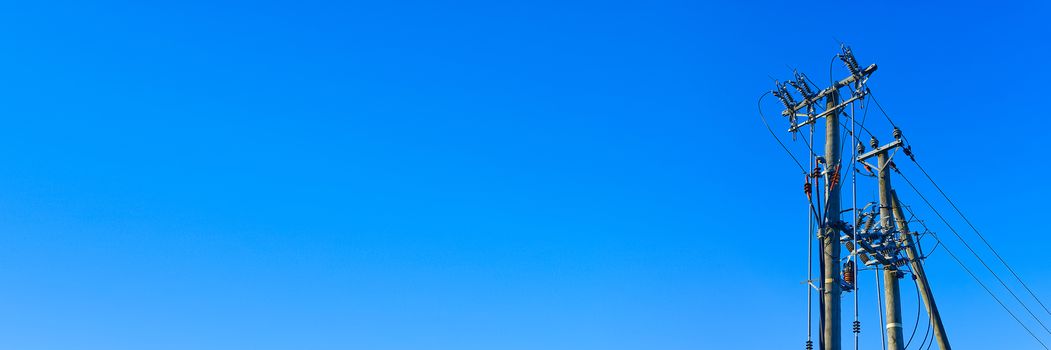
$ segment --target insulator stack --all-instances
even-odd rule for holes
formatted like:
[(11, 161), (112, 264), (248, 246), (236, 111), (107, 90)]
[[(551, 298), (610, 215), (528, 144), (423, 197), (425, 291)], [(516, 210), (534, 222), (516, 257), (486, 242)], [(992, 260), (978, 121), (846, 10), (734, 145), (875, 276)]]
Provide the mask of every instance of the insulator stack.
[(853, 76), (861, 76), (861, 71), (860, 66), (853, 55), (852, 51), (849, 46), (843, 45), (842, 48), (842, 53), (837, 56), (844, 62), (844, 63)]
[(794, 110), (796, 103), (793, 97), (789, 92), (785, 84), (779, 82), (775, 82), (777, 90), (773, 91), (773, 95), (779, 99), (785, 106), (788, 110)]
[(911, 145), (907, 146), (902, 149), (905, 155), (909, 157), (911, 160), (915, 161), (915, 159), (914, 155), (911, 150)]
[(804, 74), (796, 72), (795, 75), (795, 81), (788, 82), (800, 93), (804, 100), (807, 100), (814, 96), (814, 94), (811, 88), (807, 82), (806, 76)]
[(843, 278), (844, 282), (852, 286), (855, 284), (856, 270), (853, 261), (849, 261), (844, 265), (843, 272)]
[[(872, 97), (868, 84), (877, 64), (861, 66), (849, 46), (843, 44), (833, 57), (826, 57), (830, 75), (815, 82), (802, 73), (790, 69), (792, 76), (775, 82), (775, 87), (759, 96), (759, 118), (804, 175), (803, 191), (808, 200), (809, 229), (808, 233), (807, 316), (806, 350), (822, 349), (840, 349), (852, 330), (855, 348), (860, 347), (861, 315), (859, 304), (861, 287), (865, 287), (867, 293), (879, 288), (881, 318), (874, 337), (884, 335), (884, 347), (891, 349), (907, 348), (912, 337), (903, 332), (900, 279), (910, 275), (921, 295), (916, 307), (927, 307), (930, 324), (924, 342), (938, 343), (940, 348), (947, 349), (949, 344), (921, 262), (928, 257), (918, 250), (920, 237), (909, 228), (911, 212), (908, 206), (899, 201), (890, 180), (893, 173), (902, 174), (894, 162), (902, 160), (899, 151), (915, 162), (911, 145), (889, 115), (877, 104), (877, 111), (885, 115), (889, 125), (878, 130), (854, 120), (858, 106), (863, 114), (872, 109), (866, 101)], [(794, 149), (785, 144), (761, 110), (768, 104), (776, 105), (768, 95), (776, 97), (783, 105), (778, 122), (788, 121), (792, 141), (801, 136), (810, 152), (802, 160), (797, 156), (798, 146)], [(862, 269), (882, 269), (882, 276), (870, 276), (890, 283), (860, 283)], [(849, 294), (854, 292), (854, 318), (848, 321), (843, 308)], [(940, 187), (927, 175), (934, 187), (959, 211)], [(874, 197), (878, 188), (878, 201), (864, 202), (870, 189)], [(874, 136), (866, 143), (862, 136), (881, 135), (883, 143)], [(818, 156), (819, 143), (824, 143), (825, 155)], [(854, 150), (845, 149), (851, 141), (856, 145)], [(846, 75), (836, 61), (840, 61), (848, 71)], [(861, 180), (876, 183), (862, 187)], [(809, 136), (804, 136), (803, 127), (809, 127)], [(842, 326), (845, 320), (850, 325), (845, 332)], [(824, 138), (813, 136), (823, 130)], [(922, 198), (933, 210), (935, 205)], [(820, 257), (818, 268), (813, 263)]]

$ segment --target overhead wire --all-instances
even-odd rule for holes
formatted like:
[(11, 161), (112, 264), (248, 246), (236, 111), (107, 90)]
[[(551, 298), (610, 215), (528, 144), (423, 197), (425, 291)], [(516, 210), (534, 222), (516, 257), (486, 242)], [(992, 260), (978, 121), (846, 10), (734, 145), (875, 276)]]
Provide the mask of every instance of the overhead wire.
[(928, 341), (929, 340), (931, 340), (933, 345), (933, 343), (934, 339), (931, 338), (929, 339), (930, 333), (932, 326), (933, 322), (933, 318), (928, 315), (927, 320), (928, 318), (927, 326), (925, 331), (924, 336), (920, 344), (917, 348), (919, 349), (923, 349), (925, 344), (926, 346)]
[[(919, 223), (923, 227), (925, 232), (921, 235), (920, 239), (928, 235), (934, 235), (934, 232), (929, 229), (926, 225), (924, 220), (917, 219), (913, 222)], [(925, 253), (920, 251), (922, 259), (925, 259), (933, 254), (933, 252), (937, 250), (937, 248), (941, 246), (941, 242), (936, 241), (934, 247), (930, 251)], [(909, 212), (910, 216), (916, 217), (916, 215), (911, 208), (911, 206), (903, 205), (902, 207)], [(917, 244), (919, 247), (919, 240), (917, 240)]]
[[(811, 241), (808, 245), (808, 263), (808, 274), (807, 287), (808, 291), (807, 312), (808, 323), (807, 338), (807, 342), (808, 348), (812, 343), (812, 310), (811, 303), (812, 297), (811, 284), (813, 280), (811, 264), (810, 260), (812, 256), (813, 221), (816, 217), (819, 223), (818, 228), (823, 227), (820, 223), (820, 214), (815, 207), (812, 201), (808, 200), (809, 213), (813, 215), (808, 221), (808, 235)], [(762, 121), (772, 136), (796, 164), (804, 175), (810, 177), (809, 172), (801, 163), (786, 145), (780, 139), (773, 130), (762, 111), (762, 99), (771, 93), (768, 91), (760, 96), (757, 103), (757, 107)], [(813, 164), (814, 151), (813, 151), (812, 142), (806, 142), (804, 137), (804, 143), (806, 143), (810, 152), (809, 156), (811, 165)], [(818, 341), (823, 340), (823, 320), (819, 328), (822, 333)], [(823, 304), (823, 299), (819, 298), (821, 306)], [(824, 266), (824, 259), (821, 259), (821, 265)], [(813, 138), (813, 130), (811, 127), (811, 138)]]
[[(955, 203), (922, 166), (909, 151), (909, 158), (942, 196), (995, 256), (1035, 301), (1044, 309), (1047, 314), (1051, 316), (1051, 311), (1035, 293), (1021, 278), (1017, 273), (995, 249), (991, 244)], [(957, 237), (965, 246), (993, 275), (1025, 310), (1031, 315), (1044, 330), (1051, 334), (1051, 330), (1042, 322), (1014, 292), (977, 253), (964, 239), (958, 232), (949, 225), (947, 220), (935, 211)], [(895, 128), (897, 127), (893, 120), (879, 102), (875, 95), (870, 93), (870, 97), (890, 124)], [(899, 175), (909, 183), (919, 195), (918, 190), (904, 175), (897, 171)], [(901, 135), (907, 144), (911, 146), (907, 136)], [(942, 245), (939, 239), (938, 244)]]
[(776, 135), (772, 128), (765, 117), (762, 111), (761, 102), (763, 98), (771, 93), (768, 91), (760, 96), (758, 102), (757, 102), (759, 114), (764, 124), (770, 133), (797, 165), (804, 174), (807, 174), (808, 172), (802, 165), (792, 152), (788, 148)]
[[(963, 262), (960, 258), (958, 258), (946, 245), (943, 249), (1003, 308), (1006, 312), (1042, 346), (1046, 349), (1051, 349), (1023, 322), (996, 296), (994, 292), (981, 281)], [(964, 244), (970, 250), (974, 253), (970, 247), (941, 214), (937, 210), (930, 201), (925, 198), (922, 194), (908, 178), (897, 172), (900, 176), (928, 206)], [(936, 233), (931, 235), (941, 244), (944, 245)], [(1028, 311), (1032, 316), (1033, 314), (1023, 302), (1022, 307)], [(1003, 284), (1002, 279), (1001, 281), (993, 271), (993, 275)], [(1008, 287), (1008, 292), (1013, 294)], [(979, 256), (979, 261), (982, 261)], [(1039, 319), (1036, 320), (1040, 323)]]
[(890, 117), (889, 115), (883, 108), (874, 94), (870, 91), (868, 91), (869, 96), (871, 97), (873, 101), (883, 114), (892, 127), (897, 128), (897, 126)]
[[(817, 219), (817, 228), (821, 235), (827, 235), (825, 225), (834, 223), (825, 222), (824, 217), (828, 211), (831, 200), (827, 197), (823, 207), (821, 203), (823, 197), (829, 195), (836, 186), (842, 186), (841, 181), (837, 184), (832, 181), (838, 181), (842, 168), (838, 166), (841, 160), (825, 159), (825, 173), (828, 190), (821, 194), (820, 178), (817, 172), (816, 154), (814, 150), (814, 123), (810, 123), (811, 132), (809, 141), (803, 136), (803, 141), (809, 151), (809, 165), (815, 169), (813, 191), (816, 195), (808, 200), (809, 210), (808, 229), (808, 298), (807, 305), (808, 329), (807, 338), (809, 344), (811, 338), (812, 306), (812, 288), (818, 288), (812, 284), (813, 278), (812, 263), (815, 233), (814, 220)], [(929, 230), (923, 221), (918, 221), (926, 230), (925, 235), (929, 234), (935, 241), (934, 247), (925, 254), (920, 249), (919, 259), (924, 259), (934, 253), (940, 246), (944, 246), (944, 250), (1028, 333), (1047, 350), (1047, 345), (986, 285), (942, 241), (937, 234)], [(899, 174), (951, 231), (1027, 312), (1051, 335), (1051, 331), (1031, 310), (980, 256), (937, 210), (933, 205), (904, 174), (894, 167), (895, 171)], [(918, 162), (913, 157), (910, 150), (906, 148), (905, 152), (921, 171), (964, 220), (1015, 278), (1050, 316), (1051, 310), (1036, 295), (1033, 291), (1007, 263), (972, 223)], [(855, 103), (851, 102), (851, 112), (849, 116), (843, 111), (845, 106), (841, 106), (838, 110), (830, 112), (829, 117), (840, 119), (840, 113), (845, 117), (849, 117), (850, 125), (849, 129), (844, 125), (836, 133), (844, 133), (849, 134), (851, 140), (857, 143), (863, 143), (854, 128), (859, 125), (862, 131), (873, 137), (872, 132), (865, 127), (868, 105), (863, 97), (859, 99), (865, 113), (860, 123), (856, 120), (854, 111)], [(763, 98), (771, 92), (767, 92), (759, 97), (758, 105), (760, 117), (770, 133), (808, 178), (807, 184), (809, 187), (811, 174), (808, 168), (804, 167), (797, 157), (776, 134), (763, 114), (761, 105)], [(853, 147), (855, 151), (847, 169), (852, 169), (852, 205), (851, 210), (854, 216), (853, 239), (857, 248), (857, 195), (856, 182), (858, 149)], [(872, 99), (889, 123), (897, 130), (897, 126), (872, 93), (861, 83), (855, 83), (856, 87), (846, 86), (854, 93), (863, 93)], [(921, 318), (920, 297), (920, 291), (917, 283), (917, 311), (916, 324), (905, 347), (910, 347), (918, 331), (918, 325)], [(929, 349), (934, 343), (933, 337), (928, 344), (928, 337), (934, 320), (928, 317), (928, 327), (918, 348), (923, 349), (924, 344)], [(837, 263), (841, 261), (829, 262), (822, 248), (819, 263), (823, 272), (826, 263)], [(880, 293), (877, 292), (877, 300), (880, 311), (880, 322), (883, 323), (884, 314), (883, 303)], [(855, 323), (858, 319), (858, 295), (855, 281), (854, 311)], [(829, 69), (829, 79), (835, 87), (836, 81), (832, 79), (833, 65), (839, 55), (832, 57)], [(813, 116), (813, 106), (817, 101), (809, 101), (808, 114)], [(880, 266), (876, 266), (876, 284), (878, 289), (880, 284), (879, 272)], [(883, 348), (886, 349), (885, 329), (881, 328)], [(823, 342), (824, 320), (821, 318), (821, 335), (819, 339)], [(857, 267), (857, 254), (851, 251), (851, 255)], [(855, 349), (858, 349), (858, 336), (855, 332)], [(843, 154), (845, 144), (841, 143), (839, 154)], [(824, 297), (818, 297), (822, 308), (824, 307)], [(907, 137), (903, 137), (906, 145), (911, 145), (908, 141)], [(915, 216), (911, 208), (906, 207), (913, 216)], [(923, 237), (917, 238), (917, 246)], [(804, 75), (805, 80), (814, 82)], [(805, 95), (803, 101), (808, 101)]]
[[(852, 186), (851, 193), (852, 197), (851, 210), (853, 218), (851, 223), (854, 223), (852, 237), (854, 249), (851, 253), (853, 260), (850, 268), (856, 270), (850, 272), (855, 275), (854, 280), (854, 319), (853, 323), (854, 331), (854, 346), (855, 350), (859, 349), (860, 324), (859, 317), (859, 304), (858, 300), (859, 289), (856, 269), (858, 265), (858, 256), (856, 252), (858, 248), (857, 238), (858, 234), (856, 222), (858, 217), (857, 210), (856, 172), (851, 171), (851, 182)], [(854, 136), (854, 128), (855, 120), (854, 105), (852, 102), (851, 107), (851, 113), (850, 117), (851, 123), (851, 136)], [(852, 147), (853, 150), (851, 162), (851, 170), (857, 158), (857, 149)]]
[[(914, 338), (918, 329), (919, 322), (921, 318), (921, 295), (917, 279), (914, 273), (912, 280), (913, 280), (916, 291), (916, 308), (917, 310), (915, 319), (916, 319), (913, 329), (912, 333), (909, 338), (905, 345), (905, 349), (908, 349)], [(919, 346), (922, 347), (922, 344)]]
[[(808, 255), (807, 264), (807, 319), (807, 334), (806, 349), (811, 350), (813, 342), (812, 339), (812, 307), (813, 291), (814, 287), (813, 282), (813, 249), (815, 232), (814, 227), (815, 217), (809, 214), (814, 211), (813, 198), (808, 197), (808, 247), (807, 251)], [(811, 147), (808, 162), (808, 167), (814, 166), (815, 158)], [(813, 126), (811, 126), (810, 132), (811, 144), (814, 136)], [(806, 182), (808, 187), (810, 182), (808, 173)], [(811, 186), (811, 192), (813, 187), (817, 186)]]
[(964, 214), (961, 209), (957, 206), (919, 163), (914, 157), (909, 157), (917, 167), (931, 183), (975, 233), (994, 255), (1006, 268), (1042, 308), (1051, 316), (1051, 312), (1035, 293), (1021, 278), (1015, 271), (993, 247), (989, 241), (982, 235), (976, 227)]
[[(856, 253), (858, 246), (857, 238), (858, 232), (857, 222), (858, 218), (857, 207), (857, 165), (858, 149), (852, 146), (856, 143), (851, 141), (852, 156), (847, 168), (851, 173), (851, 210), (853, 218), (852, 221), (852, 243), (855, 248), (851, 253), (852, 263), (852, 268), (859, 266), (858, 257)], [(855, 107), (855, 102), (850, 103), (851, 109), (850, 114), (848, 119), (850, 123), (849, 129), (845, 126), (843, 126), (844, 131), (849, 135), (852, 141), (860, 142), (854, 126), (859, 126), (867, 133), (872, 134), (864, 126), (864, 122), (867, 117), (867, 109), (864, 108), (864, 100), (861, 99), (863, 114), (862, 122), (859, 124), (856, 118)], [(853, 295), (854, 307), (854, 318), (853, 322), (854, 332), (854, 349), (859, 350), (859, 328), (860, 324), (859, 319), (859, 290), (858, 283), (859, 279), (855, 276), (854, 297)], [(834, 87), (835, 83), (832, 73), (833, 67), (836, 60), (839, 56), (837, 55), (832, 58), (829, 67), (829, 76), (830, 82)], [(829, 117), (839, 118), (840, 111), (835, 111)], [(846, 145), (846, 142), (841, 142), (840, 149), (840, 154), (843, 154), (843, 149)], [(839, 96), (837, 92), (834, 96)]]
[(877, 291), (876, 293), (878, 306), (877, 307), (878, 312), (880, 321), (881, 341), (883, 350), (887, 350), (886, 337), (886, 330), (883, 326), (885, 322), (884, 317), (885, 308), (882, 299), (882, 293), (878, 292), (882, 290), (882, 287), (880, 283), (880, 270), (881, 268), (878, 264), (876, 267), (876, 272), (874, 276), (876, 281)]
[[(936, 234), (928, 228), (926, 225), (925, 221), (917, 219), (915, 222), (919, 223), (923, 227), (925, 231), (924, 235), (931, 235), (932, 237)], [(925, 332), (925, 336), (924, 341), (919, 348), (922, 349), (924, 344), (927, 339), (927, 335), (930, 331), (933, 323), (933, 318), (928, 317), (929, 322), (928, 323), (927, 331)], [(933, 253), (938, 247), (942, 245), (935, 237), (936, 241), (935, 247), (930, 252), (925, 255), (920, 255), (923, 257), (920, 259), (925, 259)], [(907, 205), (902, 205), (902, 207), (909, 212), (910, 216), (916, 217), (916, 214), (912, 211), (911, 206)], [(932, 337), (927, 345), (927, 349), (933, 346), (936, 340)]]
[[(781, 140), (775, 133), (765, 117), (765, 114), (763, 113), (761, 103), (763, 98), (764, 98), (772, 92), (768, 91), (759, 96), (757, 103), (757, 106), (760, 117), (763, 123), (766, 127), (771, 135), (789, 156), (805, 176), (809, 176), (809, 172), (796, 157), (787, 146)], [(820, 213), (817, 208), (811, 205), (812, 214), (817, 218), (820, 224), (821, 211)], [(811, 153), (813, 153), (811, 146)]]

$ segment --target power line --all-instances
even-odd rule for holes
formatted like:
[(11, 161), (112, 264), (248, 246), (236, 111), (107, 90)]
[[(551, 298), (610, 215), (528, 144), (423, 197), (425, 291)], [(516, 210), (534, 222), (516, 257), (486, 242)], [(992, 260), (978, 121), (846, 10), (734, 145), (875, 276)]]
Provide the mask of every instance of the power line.
[[(915, 319), (916, 319), (912, 334), (910, 335), (909, 339), (906, 343), (905, 348), (907, 349), (912, 342), (915, 336), (918, 329), (919, 322), (921, 318), (921, 304), (920, 297), (921, 299), (920, 289), (914, 274), (913, 280), (916, 291), (916, 295), (917, 299), (916, 304), (916, 308), (917, 310)], [(926, 341), (926, 333), (924, 339), (924, 344)], [(922, 347), (922, 344), (919, 346)]]
[[(1006, 312), (1042, 346), (1046, 349), (1051, 349), (1016, 316), (976, 275), (946, 246), (943, 249), (1003, 308)], [(899, 171), (898, 173), (901, 177), (945, 224), (978, 259), (988, 269), (992, 272), (995, 278), (1003, 284), (1010, 294), (1015, 297), (1028, 312), (1042, 325), (1042, 323), (1032, 312), (1003, 282), (984, 262), (970, 247), (949, 223), (908, 179)], [(938, 236), (932, 232), (931, 234), (939, 244), (945, 246)]]
[[(1051, 316), (1051, 311), (1012, 267), (1006, 261), (962, 211), (933, 178), (910, 153), (909, 158), (942, 196), (980, 239), (983, 243), (1004, 266), (1033, 299), (1044, 309), (1047, 314)], [(954, 229), (953, 232), (978, 259), (988, 269), (992, 272), (997, 279), (1034, 318), (1046, 330), (1051, 333), (1039, 318), (1035, 316), (1004, 282), (995, 273), (959, 235)], [(888, 121), (893, 127), (897, 128), (896, 124), (878, 101), (874, 94), (868, 92), (873, 101)], [(907, 143), (909, 138), (903, 136)]]
[[(880, 266), (877, 264), (875, 272), (875, 277), (877, 289), (878, 290), (875, 294), (877, 295), (878, 311), (881, 326), (884, 324), (884, 305), (882, 299), (881, 292), (878, 291), (883, 289), (880, 285)], [(883, 327), (880, 327), (881, 333), (881, 341), (883, 350), (887, 350), (886, 337), (886, 329)]]
[[(1045, 311), (1049, 315), (1051, 315), (1051, 311), (1025, 282), (1021, 278), (1017, 273), (995, 249), (987, 239), (980, 232), (976, 227), (967, 217), (915, 158), (910, 152), (906, 152), (910, 159), (967, 224), (994, 255), (1006, 268), (1023, 287), (1027, 292)], [(993, 275), (1038, 323), (1051, 335), (1051, 331), (1026, 305), (965, 241), (956, 230), (952, 228), (944, 218), (935, 210), (935, 212), (946, 224), (950, 229), (975, 256)], [(878, 101), (874, 94), (869, 91), (870, 96), (877, 107), (885, 117), (892, 127), (897, 128), (896, 124)], [(898, 171), (898, 174), (909, 183), (921, 198), (923, 197), (908, 179)], [(903, 136), (903, 139), (909, 144), (908, 138)], [(933, 205), (930, 209), (934, 210)]]
[(925, 170), (914, 158), (910, 157), (919, 170), (923, 173), (932, 184), (961, 217), (970, 227), (995, 256), (1007, 269), (1015, 278), (1049, 315), (1051, 315), (1051, 311), (1036, 295), (1030, 288), (992, 246), (969, 219), (964, 214), (960, 209)]
[(892, 127), (897, 128), (896, 124), (893, 121), (888, 114), (879, 103), (875, 96), (869, 90), (870, 97), (871, 97), (873, 101), (880, 110), (891, 125)]
[[(927, 343), (928, 337), (927, 337), (931, 329), (934, 319), (929, 317), (928, 320), (929, 320), (923, 341), (919, 347), (921, 350), (926, 343), (928, 349), (933, 346), (936, 340), (933, 338), (930, 339), (930, 343)], [(924, 235), (929, 234), (932, 236), (935, 234), (926, 226), (925, 221), (918, 219), (914, 220), (917, 222), (923, 227), (925, 231)], [(926, 259), (926, 257), (930, 256), (937, 247), (941, 246), (941, 242), (936, 240), (935, 246), (930, 252), (925, 255), (921, 255), (921, 259)], [(916, 218), (916, 215), (912, 210), (910, 206), (898, 204), (900, 205), (908, 211), (911, 217)], [(919, 241), (917, 239), (917, 244)]]
[(805, 174), (809, 173), (802, 165), (792, 152), (788, 148), (776, 135), (767, 121), (762, 111), (761, 104), (763, 98), (767, 96), (770, 92), (768, 91), (760, 96), (757, 103), (758, 109), (761, 119), (768, 130), (781, 147), (784, 149), (801, 170)]

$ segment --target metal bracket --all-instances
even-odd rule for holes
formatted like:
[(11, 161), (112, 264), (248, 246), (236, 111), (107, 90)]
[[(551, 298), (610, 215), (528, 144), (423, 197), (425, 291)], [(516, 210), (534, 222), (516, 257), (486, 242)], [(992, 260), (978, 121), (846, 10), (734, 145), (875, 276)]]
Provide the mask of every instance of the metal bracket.
[(899, 139), (887, 144), (880, 146), (873, 150), (858, 156), (857, 161), (860, 162), (864, 162), (864, 160), (870, 158), (886, 151), (903, 145), (903, 141)]
[(826, 110), (819, 114), (814, 116), (810, 116), (804, 121), (800, 123), (791, 126), (788, 131), (790, 132), (794, 132), (798, 130), (802, 127), (813, 123), (817, 120), (830, 114), (834, 113), (847, 105), (864, 97), (866, 93), (864, 91), (859, 93), (855, 93), (853, 97), (842, 102), (830, 109)]
[[(858, 80), (857, 76), (851, 76), (843, 79), (829, 87), (823, 90), (813, 97), (805, 99), (801, 102), (797, 103), (793, 108), (785, 109), (781, 114), (785, 116), (790, 115), (808, 105), (816, 102), (827, 95)], [(873, 64), (865, 68), (861, 73), (861, 77), (867, 77), (877, 70), (877, 64)]]

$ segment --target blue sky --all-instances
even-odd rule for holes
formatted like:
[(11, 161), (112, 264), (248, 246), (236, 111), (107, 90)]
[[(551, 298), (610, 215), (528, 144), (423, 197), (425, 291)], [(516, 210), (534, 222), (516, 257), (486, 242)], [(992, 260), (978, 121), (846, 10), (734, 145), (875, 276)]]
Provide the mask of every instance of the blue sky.
[[(805, 336), (806, 223), (798, 173), (758, 120), (755, 99), (796, 67), (822, 83), (840, 40), (852, 45), (860, 62), (881, 65), (870, 86), (912, 142), (922, 162), (1037, 293), (1051, 293), (1044, 248), (1051, 240), (1042, 219), (1047, 194), (1047, 116), (1047, 3), (963, 4), (625, 1), (378, 2), (260, 1), (86, 2), (4, 2), (0, 8), (0, 194), (0, 345), (12, 349), (715, 349), (802, 348)], [(933, 255), (927, 266), (950, 334), (958, 348), (1038, 348), (946, 255)], [(873, 293), (862, 291), (863, 343), (879, 345)], [(904, 320), (912, 322), (915, 302), (907, 296)], [(889, 139), (888, 125), (872, 125)], [(917, 199), (902, 188), (903, 202)]]

